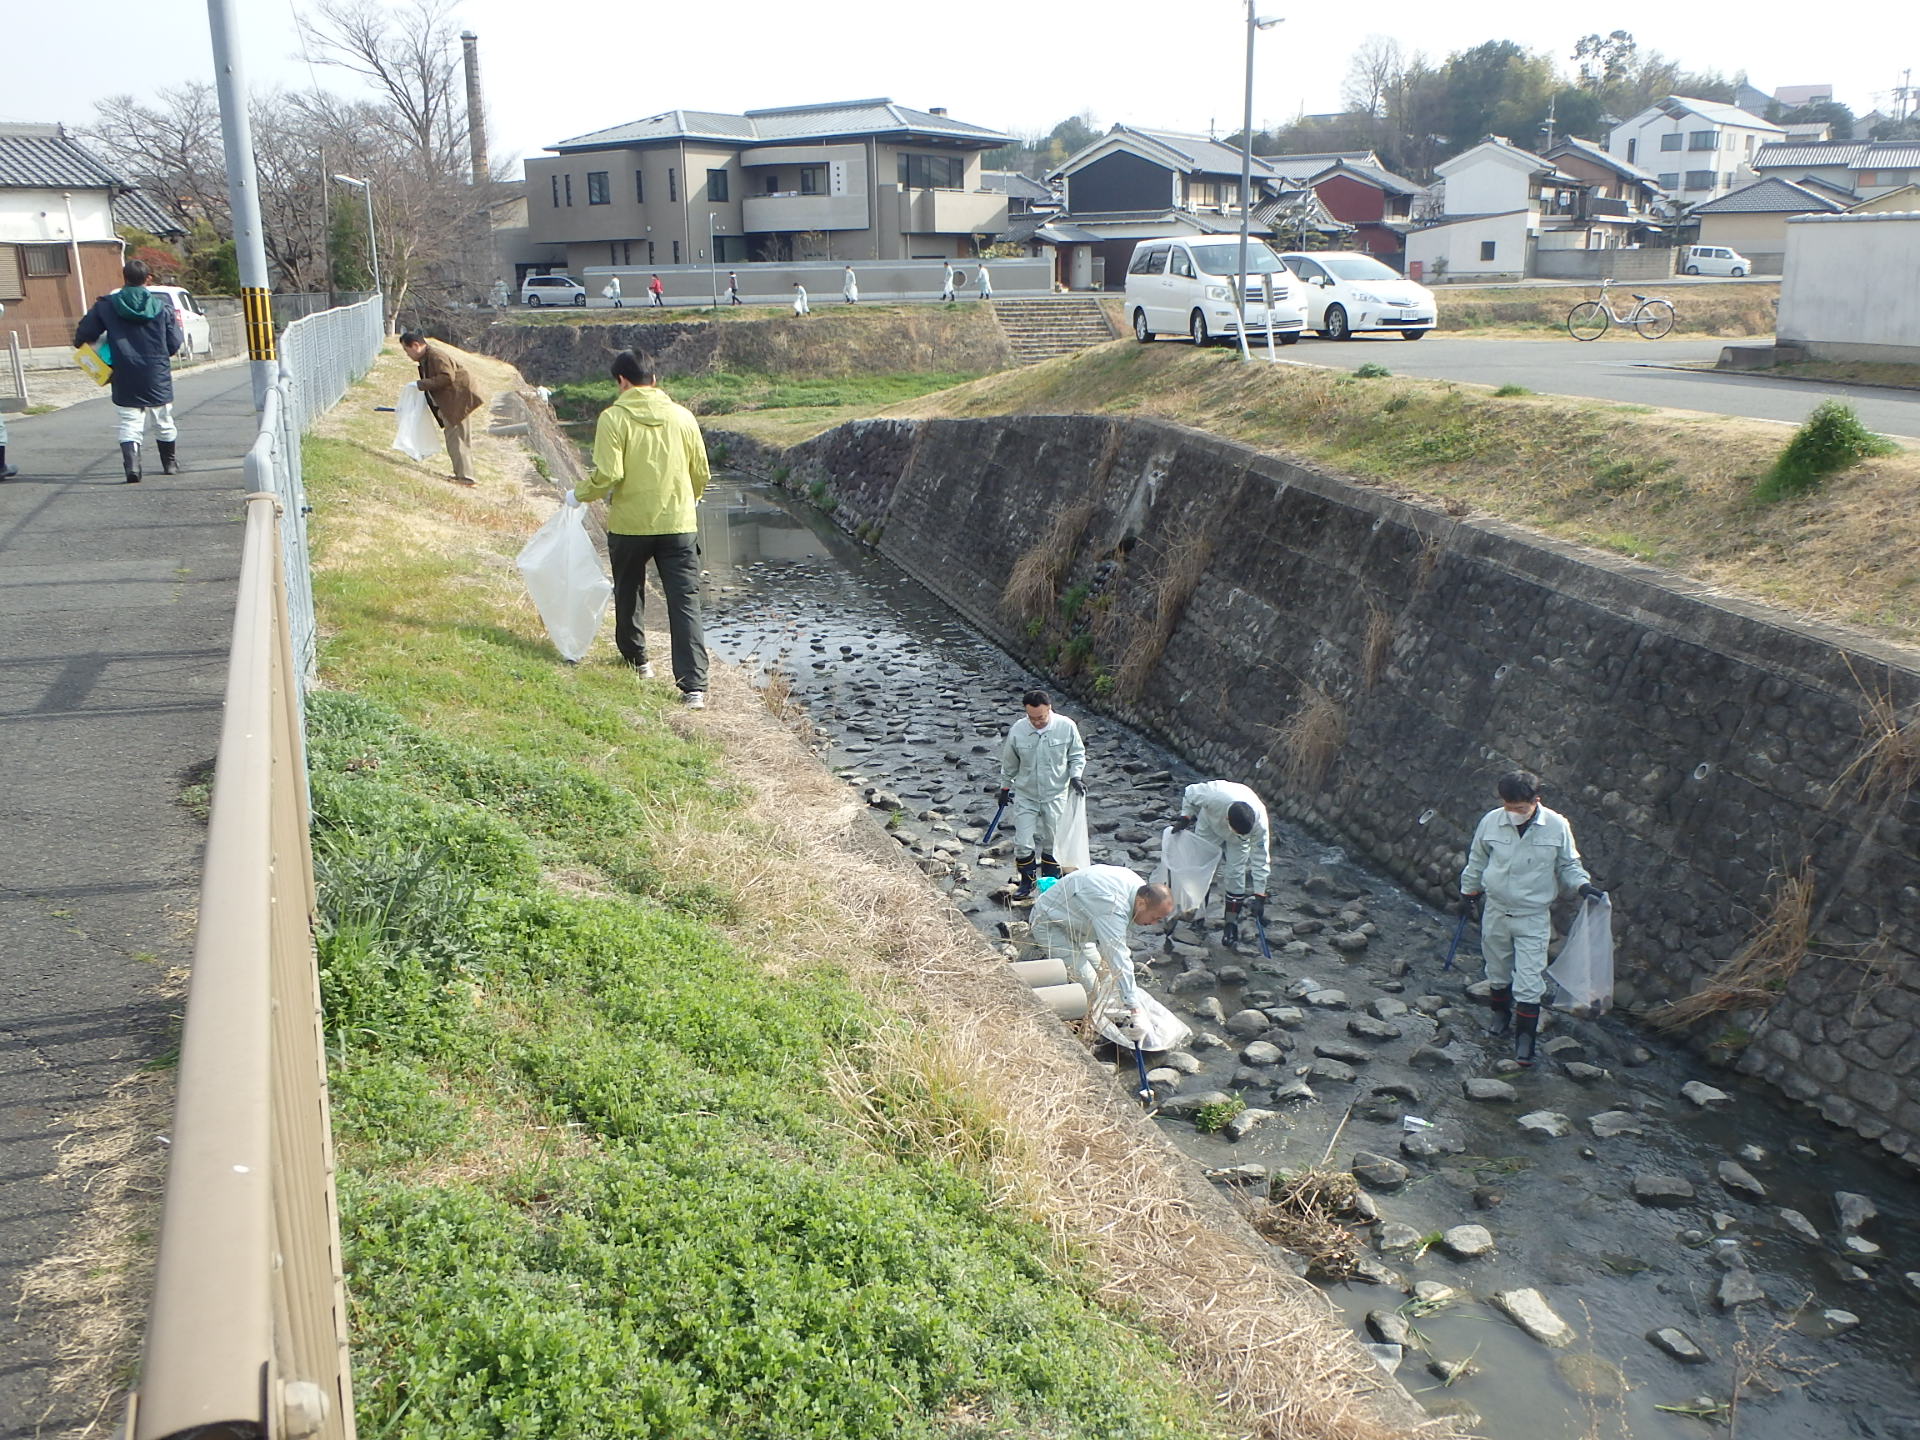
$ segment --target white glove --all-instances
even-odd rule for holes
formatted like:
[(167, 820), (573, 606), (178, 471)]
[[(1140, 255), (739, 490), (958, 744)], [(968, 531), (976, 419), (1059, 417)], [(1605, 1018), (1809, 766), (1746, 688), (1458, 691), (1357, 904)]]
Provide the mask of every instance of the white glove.
[(564, 503), (569, 508), (577, 507), (580, 503), (577, 498), (575, 490), (570, 488), (566, 490), (564, 497)]

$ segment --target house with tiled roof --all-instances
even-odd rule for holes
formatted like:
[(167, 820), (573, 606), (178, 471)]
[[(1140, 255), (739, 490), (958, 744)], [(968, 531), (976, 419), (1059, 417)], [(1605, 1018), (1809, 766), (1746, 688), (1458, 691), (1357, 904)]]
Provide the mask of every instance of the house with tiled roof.
[(1593, 217), (1591, 199), (1595, 183), (1567, 172), (1555, 161), (1527, 151), (1498, 136), (1490, 136), (1478, 145), (1441, 163), (1435, 169), (1443, 185), (1441, 214), (1408, 234), (1406, 252), (1409, 275), (1417, 263), (1422, 279), (1510, 279), (1539, 273), (1536, 256), (1551, 252), (1614, 251), (1629, 241), (1630, 227), (1616, 223), (1622, 216)]
[(1007, 195), (983, 184), (981, 157), (1011, 138), (990, 128), (954, 119), (942, 109), (917, 110), (883, 98), (728, 113), (677, 109), (555, 143), (525, 163), (530, 238), (536, 243), (563, 246), (568, 269), (738, 264), (751, 261), (948, 259), (970, 256), (1007, 226)]
[(1757, 174), (1787, 178), (1802, 184), (1813, 178), (1867, 200), (1920, 181), (1920, 145), (1914, 142), (1849, 140), (1821, 142), (1785, 142), (1762, 146), (1755, 156), (1754, 167)]
[(1609, 130), (1605, 151), (1654, 175), (1661, 190), (1684, 206), (1694, 206), (1743, 187), (1755, 178), (1754, 159), (1761, 146), (1784, 139), (1786, 130), (1739, 106), (1681, 96), (1667, 96)]
[(1727, 246), (1752, 261), (1753, 273), (1780, 274), (1787, 243), (1787, 221), (1795, 215), (1840, 213), (1849, 209), (1849, 203), (1826, 194), (1823, 189), (1771, 175), (1693, 209), (1689, 216), (1698, 223), (1700, 245)]
[(1332, 216), (1354, 227), (1349, 244), (1399, 266), (1403, 260), (1406, 235), (1414, 228), (1416, 207), (1428, 196), (1427, 186), (1390, 172), (1371, 155), (1363, 159), (1340, 157), (1313, 174), (1307, 182)]
[(58, 124), (0, 124), (0, 302), (7, 306), (7, 327), (31, 335), (28, 343), (38, 346), (54, 343), (32, 333), (38, 325), (54, 337), (71, 328), (99, 294), (119, 286), (124, 248), (116, 227), (128, 226), (166, 237), (182, 233), (180, 226)]

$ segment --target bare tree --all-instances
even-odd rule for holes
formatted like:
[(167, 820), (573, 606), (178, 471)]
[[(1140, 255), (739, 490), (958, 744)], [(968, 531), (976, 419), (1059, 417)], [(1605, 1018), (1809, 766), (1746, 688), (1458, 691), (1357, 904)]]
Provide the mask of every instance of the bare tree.
[(202, 82), (161, 89), (149, 102), (121, 94), (98, 102), (94, 122), (79, 132), (101, 150), (116, 170), (137, 185), (164, 209), (187, 221), (205, 220), (222, 236), (230, 233), (218, 100), (213, 86)]
[(364, 79), (385, 104), (385, 123), (421, 157), (431, 157), (436, 165), (456, 163), (463, 139), (464, 107), (457, 32), (451, 14), (454, 0), (407, 0), (389, 7), (370, 0), (318, 0), (311, 15), (299, 16), (300, 32), (319, 63), (343, 69)]
[(1377, 118), (1385, 118), (1390, 97), (1403, 78), (1406, 67), (1399, 42), (1391, 37), (1376, 34), (1367, 36), (1352, 56), (1342, 94), (1349, 110)]

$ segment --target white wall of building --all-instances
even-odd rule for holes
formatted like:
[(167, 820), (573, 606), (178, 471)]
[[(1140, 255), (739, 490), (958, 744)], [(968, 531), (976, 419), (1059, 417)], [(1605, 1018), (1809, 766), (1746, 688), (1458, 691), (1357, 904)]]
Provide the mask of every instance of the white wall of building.
[(1802, 344), (1813, 358), (1920, 363), (1920, 289), (1913, 286), (1914, 256), (1920, 253), (1920, 211), (1796, 217), (1788, 222), (1785, 271), (1776, 327), (1777, 340)]
[(1492, 147), (1483, 147), (1467, 153), (1438, 167), (1446, 182), (1444, 201), (1446, 213), (1462, 215), (1493, 214), (1530, 207), (1529, 178), (1533, 167), (1522, 158)]
[[(1407, 237), (1408, 274), (1417, 260), (1421, 266), (1421, 279), (1427, 283), (1489, 278), (1520, 277), (1526, 269), (1528, 218), (1522, 213), (1412, 231)], [(1483, 258), (1483, 247), (1491, 241), (1493, 256)]]
[[(1783, 137), (1777, 126), (1764, 129), (1716, 123), (1689, 111), (1672, 117), (1654, 107), (1614, 127), (1608, 135), (1607, 152), (1659, 177), (1678, 176), (1678, 186), (1663, 185), (1672, 197), (1688, 204), (1698, 204), (1742, 187), (1756, 178), (1750, 162), (1760, 145)], [(1689, 149), (1697, 133), (1712, 133), (1715, 141), (1711, 150)], [(1711, 185), (1687, 189), (1687, 177), (1698, 172), (1711, 172)], [(1678, 137), (1678, 149), (1662, 149), (1662, 137)]]
[(9, 189), (0, 193), (0, 243), (64, 243), (73, 238), (83, 242), (116, 240), (109, 196), (105, 190), (71, 192), (73, 235), (68, 230), (66, 193), (58, 190)]

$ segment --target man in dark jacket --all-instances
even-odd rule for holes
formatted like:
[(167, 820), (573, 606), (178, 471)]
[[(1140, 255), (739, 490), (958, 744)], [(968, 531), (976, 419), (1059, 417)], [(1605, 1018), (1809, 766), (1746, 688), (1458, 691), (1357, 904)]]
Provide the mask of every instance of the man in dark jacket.
[(110, 343), (111, 397), (118, 416), (118, 434), (127, 484), (142, 480), (141, 447), (149, 411), (154, 415), (163, 474), (179, 473), (176, 455), (177, 429), (172, 416), (173, 387), (170, 358), (184, 345), (184, 333), (170, 299), (147, 289), (148, 267), (137, 259), (123, 265), (124, 287), (99, 298), (75, 330), (76, 348), (104, 338)]
[(467, 369), (443, 345), (430, 341), (418, 330), (407, 330), (398, 337), (404, 352), (418, 364), (418, 388), (425, 393), (430, 409), (443, 430), (456, 485), (473, 486), (476, 482), (470, 471), (467, 420), (484, 402)]

